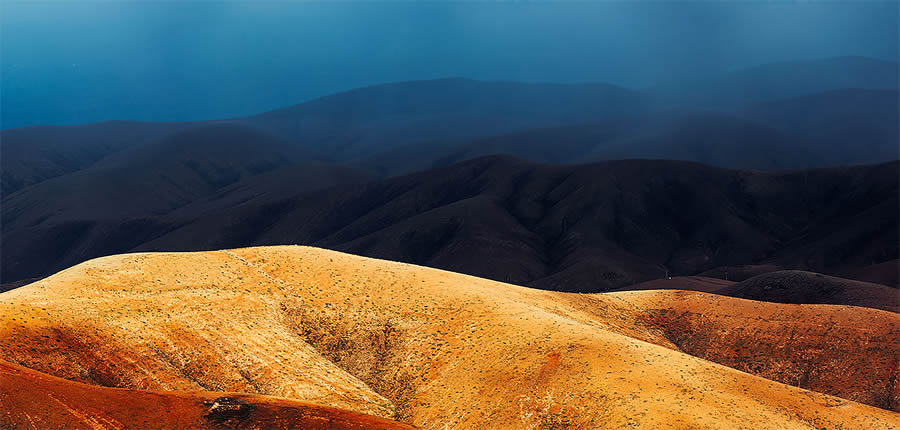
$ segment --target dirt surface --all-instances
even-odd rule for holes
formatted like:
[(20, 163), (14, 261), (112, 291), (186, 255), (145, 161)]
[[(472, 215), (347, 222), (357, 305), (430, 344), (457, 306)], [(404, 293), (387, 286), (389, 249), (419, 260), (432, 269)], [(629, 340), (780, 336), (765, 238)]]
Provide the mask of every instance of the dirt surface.
[(686, 353), (789, 385), (797, 386), (896, 411), (900, 410), (900, 391), (897, 386), (896, 375), (900, 353), (900, 319), (895, 313), (845, 306), (784, 305), (720, 297), (688, 291), (646, 291), (621, 293), (622, 297), (649, 313), (670, 340)]
[(116, 429), (131, 428), (154, 429), (287, 429), (300, 428), (314, 430), (384, 429), (388, 430), (413, 429), (410, 426), (350, 411), (320, 406), (281, 398), (235, 393), (150, 391), (108, 388), (72, 382), (0, 360), (0, 427), (23, 429)]
[[(778, 323), (742, 336), (744, 342), (768, 341), (775, 349), (755, 351), (757, 360), (833, 346), (830, 336), (819, 339), (813, 330), (799, 345), (787, 336), (811, 326), (826, 326), (846, 339), (823, 365), (834, 381), (844, 377), (844, 369), (859, 368), (850, 380), (872, 377), (868, 388), (860, 381), (858, 398), (863, 401), (876, 390), (893, 390), (893, 376), (886, 387), (877, 376), (896, 370), (896, 363), (869, 358), (897, 355), (897, 314), (855, 307), (771, 304), (698, 293), (652, 291), (581, 295), (535, 290), (449, 272), (300, 246), (280, 246), (209, 252), (118, 255), (89, 261), (30, 285), (0, 294), (0, 353), (6, 360), (63, 378), (97, 385), (155, 390), (244, 392), (279, 396), (403, 421), (424, 428), (619, 428), (642, 427), (695, 428), (897, 428), (900, 424), (898, 413), (764, 379), (690, 355), (683, 338), (661, 323), (666, 312), (698, 312), (717, 321), (712, 339), (727, 345), (728, 329), (738, 335), (749, 317)], [(695, 310), (676, 298), (686, 293), (698, 298)], [(683, 332), (693, 333), (692, 319)]]

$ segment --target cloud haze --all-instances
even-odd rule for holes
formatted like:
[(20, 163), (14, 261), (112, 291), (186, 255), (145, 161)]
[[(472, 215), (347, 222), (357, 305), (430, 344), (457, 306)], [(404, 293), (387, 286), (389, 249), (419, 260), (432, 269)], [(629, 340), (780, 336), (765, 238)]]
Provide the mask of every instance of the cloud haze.
[(250, 114), (296, 103), (333, 92), (376, 83), (453, 76), (492, 80), (575, 82), (598, 81), (640, 88), (661, 81), (688, 79), (764, 62), (856, 55), (897, 60), (898, 3), (728, 3), (722, 2), (662, 3), (491, 3), (475, 2), (408, 3), (192, 2), (72, 2), (3, 2), (0, 53), (2, 69), (2, 129), (33, 124), (69, 124), (111, 119), (131, 119), (165, 121), (218, 118)]

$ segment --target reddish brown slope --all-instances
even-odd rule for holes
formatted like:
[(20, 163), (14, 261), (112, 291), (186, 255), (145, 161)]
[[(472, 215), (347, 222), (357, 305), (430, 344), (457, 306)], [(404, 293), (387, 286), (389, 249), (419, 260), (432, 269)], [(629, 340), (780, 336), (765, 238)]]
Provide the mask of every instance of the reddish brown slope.
[(900, 391), (897, 386), (896, 376), (900, 354), (900, 319), (897, 314), (885, 311), (847, 306), (799, 305), (768, 303), (694, 292), (657, 290), (615, 293), (643, 310), (663, 331), (665, 336), (683, 352), (772, 380), (833, 395), (886, 409), (900, 410)]
[[(9, 360), (62, 377), (103, 385), (147, 389), (237, 391), (270, 394), (399, 419), (424, 428), (635, 428), (898, 428), (900, 414), (777, 383), (683, 353), (636, 297), (676, 293), (652, 291), (583, 295), (534, 290), (448, 272), (312, 248), (286, 246), (197, 253), (132, 254), (93, 260), (17, 290), (0, 294), (0, 354)], [(870, 384), (882, 383), (876, 376), (894, 363), (870, 362), (862, 334), (871, 326), (890, 333), (898, 315), (859, 307), (848, 311), (858, 316), (852, 321), (841, 321), (835, 306), (809, 306), (823, 317), (784, 311), (807, 308), (759, 302), (761, 316), (778, 315), (785, 327), (835, 324), (847, 332), (848, 347), (834, 350), (845, 366), (873, 372)], [(729, 316), (740, 299), (694, 293), (720, 303), (720, 311)], [(877, 342), (873, 346), (897, 355), (897, 344)], [(800, 345), (817, 345), (814, 335)], [(894, 319), (865, 318), (885, 314)]]
[(413, 427), (370, 415), (274, 397), (234, 393), (149, 391), (100, 387), (73, 382), (0, 360), (0, 428), (21, 429), (117, 429), (130, 428), (153, 429), (206, 429), (229, 428), (252, 429), (292, 429), (299, 428), (313, 430), (384, 429), (389, 430), (412, 429)]

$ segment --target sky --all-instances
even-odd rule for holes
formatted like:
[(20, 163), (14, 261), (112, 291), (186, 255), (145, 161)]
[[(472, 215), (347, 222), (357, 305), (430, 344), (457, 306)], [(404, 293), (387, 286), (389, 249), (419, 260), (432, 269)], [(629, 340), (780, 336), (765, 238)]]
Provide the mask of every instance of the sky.
[(853, 55), (898, 60), (898, 2), (744, 2), (724, 1), (618, 2), (496, 2), (476, 1), (410, 2), (190, 1), (84, 0), (28, 1), (0, 0), (0, 129), (39, 124), (74, 124), (113, 119), (172, 121), (225, 118), (262, 112), (348, 89), (380, 83), (444, 77), (545, 82), (606, 82), (639, 89), (659, 82), (692, 79), (762, 63)]

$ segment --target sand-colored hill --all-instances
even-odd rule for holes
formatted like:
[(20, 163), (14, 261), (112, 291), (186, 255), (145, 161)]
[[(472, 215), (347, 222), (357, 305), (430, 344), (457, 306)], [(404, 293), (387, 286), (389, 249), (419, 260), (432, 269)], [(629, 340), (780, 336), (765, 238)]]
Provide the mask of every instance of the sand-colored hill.
[(197, 392), (193, 393), (136, 390), (109, 388), (72, 382), (0, 360), (0, 401), (3, 411), (0, 415), (0, 428), (44, 429), (112, 429), (133, 428), (156, 429), (216, 429), (221, 428), (262, 429), (283, 429), (334, 430), (413, 429), (407, 425), (364, 414), (273, 397), (232, 393)]
[[(243, 392), (273, 395), (400, 420), (425, 428), (602, 428), (645, 427), (702, 428), (894, 428), (900, 426), (898, 413), (778, 383), (686, 354), (660, 325), (660, 308), (665, 291), (583, 295), (534, 290), (448, 272), (306, 247), (286, 246), (197, 253), (128, 254), (92, 260), (25, 287), (0, 294), (0, 357), (36, 370), (84, 383), (141, 389)], [(691, 292), (711, 304), (703, 312), (722, 312), (725, 325), (733, 313), (754, 310), (790, 334), (797, 326), (822, 325), (838, 329), (847, 337), (845, 347), (833, 356), (861, 369), (861, 378), (881, 374), (886, 363), (865, 359), (870, 349), (883, 348), (897, 356), (897, 314), (863, 308), (769, 304)], [(888, 342), (867, 343), (865, 332), (887, 337)], [(796, 346), (790, 341), (776, 344), (789, 351)], [(846, 324), (865, 319), (866, 325), (854, 328)]]

